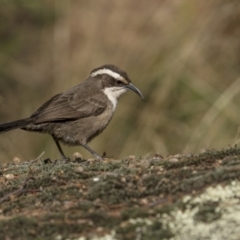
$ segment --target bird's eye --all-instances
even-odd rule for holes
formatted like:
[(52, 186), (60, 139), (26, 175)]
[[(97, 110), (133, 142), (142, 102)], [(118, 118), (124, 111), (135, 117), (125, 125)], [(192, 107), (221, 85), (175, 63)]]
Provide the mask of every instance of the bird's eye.
[(122, 82), (118, 80), (117, 83), (118, 85), (122, 84)]

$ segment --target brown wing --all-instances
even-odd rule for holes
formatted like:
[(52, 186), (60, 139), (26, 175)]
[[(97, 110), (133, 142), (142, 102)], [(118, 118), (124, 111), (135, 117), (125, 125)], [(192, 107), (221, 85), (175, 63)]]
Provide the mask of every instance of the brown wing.
[(33, 117), (36, 119), (33, 123), (39, 123), (61, 121), (65, 121), (83, 118), (94, 115), (98, 115), (105, 110), (107, 105), (106, 96), (103, 92), (96, 89), (88, 88), (87, 86), (83, 87), (76, 86), (76, 87), (71, 89), (66, 92), (57, 95), (52, 98), (47, 102), (40, 107), (31, 117)]

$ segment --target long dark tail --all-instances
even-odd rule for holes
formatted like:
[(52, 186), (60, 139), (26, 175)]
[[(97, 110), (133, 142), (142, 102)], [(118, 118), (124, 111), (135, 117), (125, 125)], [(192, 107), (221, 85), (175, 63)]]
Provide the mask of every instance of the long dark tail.
[(0, 134), (8, 131), (24, 127), (33, 121), (32, 120), (31, 118), (25, 118), (27, 119), (23, 119), (14, 121), (1, 124), (0, 125)]

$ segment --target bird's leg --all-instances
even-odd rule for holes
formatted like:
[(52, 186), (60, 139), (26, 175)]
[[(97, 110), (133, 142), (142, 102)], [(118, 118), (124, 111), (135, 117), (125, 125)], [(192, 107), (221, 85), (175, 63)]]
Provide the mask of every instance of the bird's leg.
[(87, 150), (93, 155), (94, 155), (95, 158), (99, 160), (103, 160), (101, 156), (100, 156), (93, 150), (87, 145), (85, 144), (81, 144), (81, 146), (82, 146)]
[(64, 160), (68, 160), (68, 159), (65, 155), (57, 139), (52, 135), (52, 137), (57, 146), (58, 149), (61, 155)]

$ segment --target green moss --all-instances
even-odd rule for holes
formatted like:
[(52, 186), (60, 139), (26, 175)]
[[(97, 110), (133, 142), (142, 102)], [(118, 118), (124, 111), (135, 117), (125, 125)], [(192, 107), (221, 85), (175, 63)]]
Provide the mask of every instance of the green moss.
[(200, 221), (206, 223), (210, 223), (218, 219), (223, 215), (217, 210), (218, 204), (217, 202), (213, 202), (209, 201), (207, 202), (206, 202), (200, 206), (198, 211), (195, 215), (194, 218), (196, 221)]
[[(200, 208), (194, 217), (194, 221), (207, 223), (219, 220), (224, 213), (218, 211), (217, 202), (207, 202), (200, 205), (183, 201), (183, 197), (193, 194), (198, 196), (205, 188), (219, 184), (226, 184), (240, 177), (238, 148), (219, 151), (213, 150), (203, 154), (193, 155), (180, 155), (178, 164), (172, 163), (168, 158), (162, 159), (143, 159), (107, 160), (100, 162), (85, 161), (75, 162), (65, 162), (61, 161), (45, 164), (41, 160), (30, 163), (22, 163), (18, 165), (8, 164), (1, 167), (2, 174), (0, 178), (0, 198), (12, 193), (9, 199), (1, 203), (2, 218), (0, 226), (3, 230), (0, 234), (0, 239), (7, 237), (15, 239), (53, 239), (60, 234), (63, 238), (83, 236), (89, 237), (95, 235), (101, 234), (97, 231), (109, 232), (115, 229), (118, 239), (135, 239), (139, 236), (143, 239), (167, 239), (174, 235), (165, 221), (163, 226), (162, 216), (172, 214), (177, 210), (184, 211), (191, 209)], [(17, 196), (14, 195), (14, 191), (20, 189), (25, 181), (25, 189), (32, 190)], [(6, 174), (13, 174), (14, 178), (7, 179)], [(28, 230), (24, 232), (20, 225), (25, 226)], [(77, 171), (80, 166), (83, 171)], [(165, 162), (169, 161), (168, 168)], [(34, 190), (41, 190), (35, 193)]]

